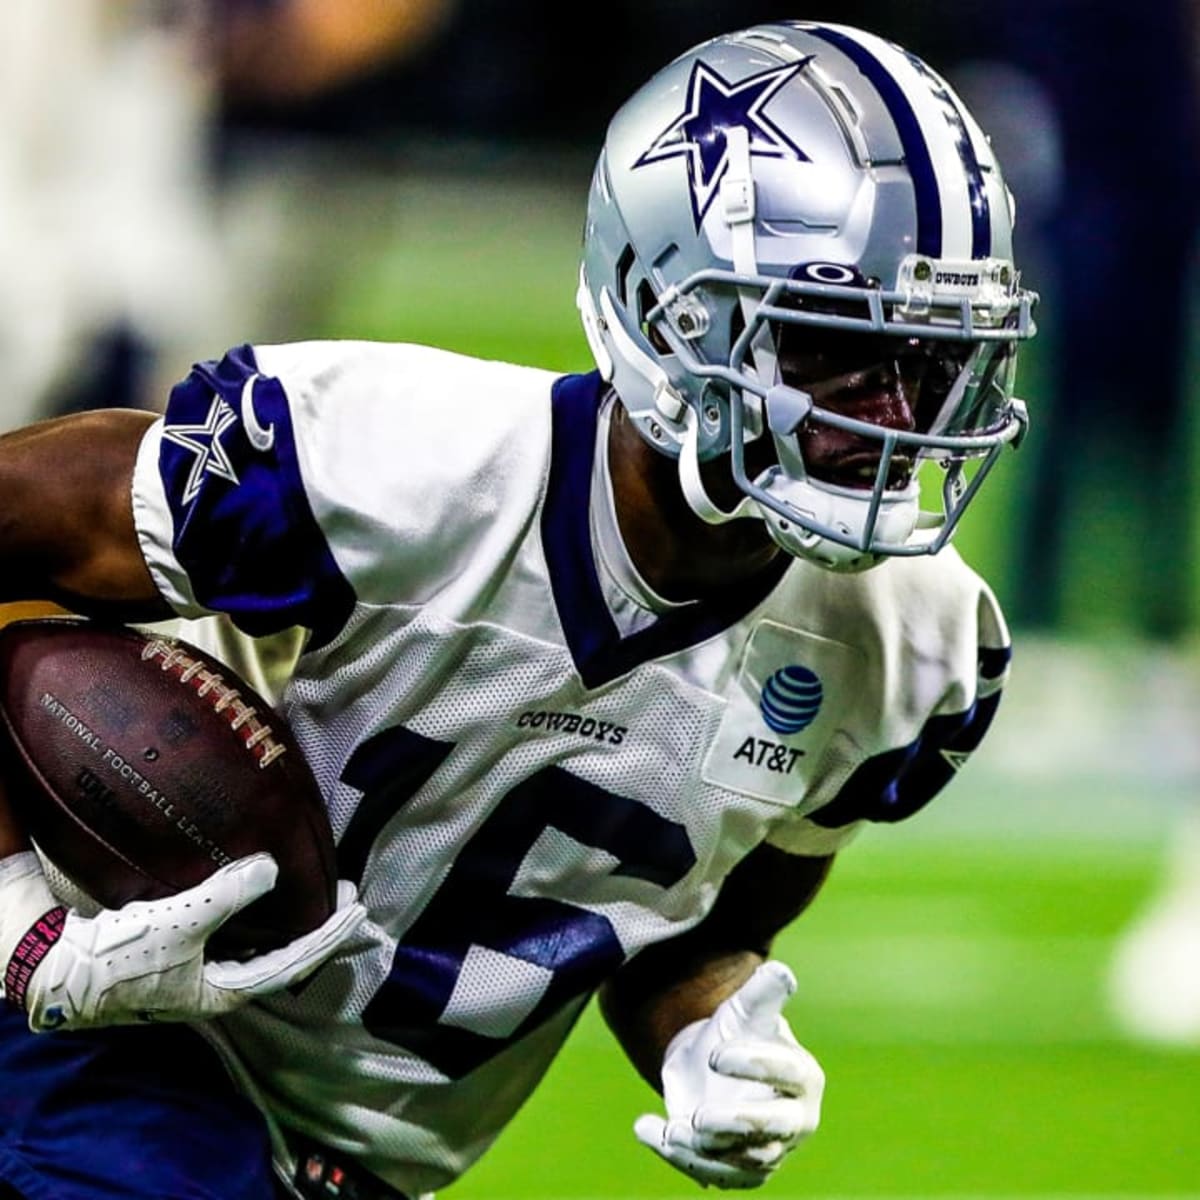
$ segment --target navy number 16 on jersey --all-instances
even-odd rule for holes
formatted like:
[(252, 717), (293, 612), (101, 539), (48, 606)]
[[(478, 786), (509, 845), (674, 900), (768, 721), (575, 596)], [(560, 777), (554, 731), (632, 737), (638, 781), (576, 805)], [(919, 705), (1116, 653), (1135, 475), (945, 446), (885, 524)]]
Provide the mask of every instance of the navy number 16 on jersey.
[[(463, 1076), (542, 1023), (569, 1001), (592, 991), (620, 965), (626, 953), (610, 921), (600, 914), (553, 898), (511, 895), (510, 890), (526, 858), (544, 832), (554, 828), (574, 842), (606, 852), (617, 861), (609, 875), (637, 878), (664, 889), (678, 883), (696, 863), (685, 829), (636, 801), (615, 795), (560, 768), (551, 766), (532, 775), (507, 793), (460, 852), (443, 883), (397, 947), (389, 975), (365, 1009), (364, 1024), (376, 1036), (415, 1052), (449, 1077)], [(357, 821), (345, 832), (340, 849), (344, 877), (359, 878), (371, 837), (444, 761), (453, 746), (395, 727), (364, 744), (349, 761), (342, 780), (364, 793)], [(470, 995), (473, 973), (494, 974), (488, 989), (508, 987), (512, 1003), (486, 1030), (467, 1027)]]

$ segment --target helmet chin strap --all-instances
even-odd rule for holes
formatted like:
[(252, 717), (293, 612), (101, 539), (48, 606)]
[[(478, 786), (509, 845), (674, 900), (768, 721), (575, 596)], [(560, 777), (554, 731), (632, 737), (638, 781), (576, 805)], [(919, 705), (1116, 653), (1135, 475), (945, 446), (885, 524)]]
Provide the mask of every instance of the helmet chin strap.
[[(698, 418), (690, 406), (684, 418), (686, 429), (679, 459), (679, 477), (682, 491), (691, 510), (708, 525), (721, 525), (743, 517), (763, 520), (772, 539), (786, 552), (835, 571), (854, 572), (876, 565), (881, 559), (878, 553), (840, 542), (809, 529), (803, 521), (804, 513), (850, 537), (861, 527), (868, 505), (867, 499), (824, 488), (808, 480), (789, 479), (772, 470), (759, 478), (759, 484), (794, 511), (781, 522), (780, 515), (747, 494), (731, 511), (719, 508), (709, 495), (700, 476), (698, 445)], [(875, 528), (884, 539), (902, 544), (911, 536), (918, 517), (917, 489), (914, 484), (906, 493), (884, 503), (877, 515)]]
[(718, 507), (708, 494), (700, 475), (699, 444), (699, 417), (694, 408), (689, 405), (683, 415), (685, 431), (678, 461), (679, 478), (682, 492), (690, 508), (701, 520), (711, 525), (720, 525), (739, 518), (758, 517), (762, 515), (758, 505), (750, 496), (743, 496), (733, 510), (724, 510)]
[[(725, 130), (728, 167), (720, 186), (721, 211), (730, 229), (733, 265), (738, 274), (753, 276), (757, 274), (754, 227), (756, 209), (748, 130), (734, 124)], [(744, 496), (732, 510), (723, 510), (712, 501), (700, 477), (699, 442), (699, 415), (690, 404), (683, 414), (685, 433), (679, 458), (679, 479), (684, 496), (693, 512), (709, 525), (720, 525), (736, 519), (763, 516), (760, 506), (750, 496)], [(775, 371), (775, 356), (768, 329), (760, 325), (752, 342), (754, 368), (757, 373), (768, 372), (773, 379)], [(742, 409), (749, 434), (754, 437), (762, 434), (762, 406), (756, 395), (744, 391)], [(753, 318), (752, 290), (739, 288), (739, 301), (748, 328)]]
[[(758, 274), (754, 227), (756, 212), (756, 195), (752, 172), (748, 129), (735, 125), (725, 129), (728, 168), (720, 186), (720, 199), (723, 216), (730, 230), (732, 260), (735, 271), (750, 278)], [(768, 388), (776, 382), (776, 354), (770, 331), (765, 324), (759, 324), (751, 338), (749, 355), (755, 376)], [(762, 403), (754, 393), (743, 392), (743, 409), (748, 435), (755, 438), (762, 433)], [(739, 302), (746, 327), (750, 328), (755, 319), (757, 293), (753, 289), (740, 288)]]

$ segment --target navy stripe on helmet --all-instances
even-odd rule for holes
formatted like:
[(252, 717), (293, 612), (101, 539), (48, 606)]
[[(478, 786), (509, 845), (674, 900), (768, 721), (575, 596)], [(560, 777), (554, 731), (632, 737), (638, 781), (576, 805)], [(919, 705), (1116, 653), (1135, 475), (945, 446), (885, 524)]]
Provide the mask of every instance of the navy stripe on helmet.
[(970, 209), (972, 236), (972, 258), (989, 257), (992, 245), (990, 204), (982, 170), (963, 114), (955, 98), (946, 85), (918, 56), (908, 53), (907, 58), (939, 101), (951, 130), (966, 177)]
[(917, 252), (937, 259), (942, 253), (943, 231), (941, 197), (931, 155), (916, 115), (907, 97), (889, 70), (868, 49), (838, 30), (822, 26), (809, 26), (805, 31), (837, 48), (848, 56), (874, 86), (895, 123), (914, 186), (917, 214)]

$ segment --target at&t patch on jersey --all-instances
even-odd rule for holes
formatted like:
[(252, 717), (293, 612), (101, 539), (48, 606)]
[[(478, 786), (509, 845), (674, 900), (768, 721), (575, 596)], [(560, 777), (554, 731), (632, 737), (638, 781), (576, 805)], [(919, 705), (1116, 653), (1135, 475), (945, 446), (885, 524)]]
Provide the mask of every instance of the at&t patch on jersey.
[(828, 741), (842, 726), (853, 695), (855, 678), (862, 678), (865, 657), (858, 648), (770, 621), (761, 621), (750, 635), (739, 672), (729, 692), (719, 730), (705, 760), (701, 775), (707, 783), (793, 808), (803, 801)]

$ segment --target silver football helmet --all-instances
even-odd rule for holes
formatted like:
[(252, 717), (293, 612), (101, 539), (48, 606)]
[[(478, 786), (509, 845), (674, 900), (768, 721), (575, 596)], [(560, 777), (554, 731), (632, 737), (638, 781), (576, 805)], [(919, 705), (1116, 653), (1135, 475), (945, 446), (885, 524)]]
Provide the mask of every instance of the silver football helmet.
[[(878, 36), (844, 26), (782, 21), (715, 38), (678, 57), (636, 92), (612, 118), (590, 189), (577, 303), (596, 362), (649, 444), (678, 459), (681, 488), (695, 514), (711, 524), (748, 516), (763, 519), (782, 548), (835, 569), (861, 569), (886, 557), (939, 551), (998, 456), (1026, 427), (1025, 407), (1012, 396), (1016, 343), (1033, 335), (1035, 294), (1020, 288), (1011, 248), (1013, 201), (986, 138), (946, 81), (914, 55)], [(700, 465), (725, 453), (740, 496), (732, 508), (719, 507)], [(917, 470), (931, 460), (943, 470), (935, 498), (923, 506)], [(872, 388), (892, 393), (891, 404), (863, 399)]]

